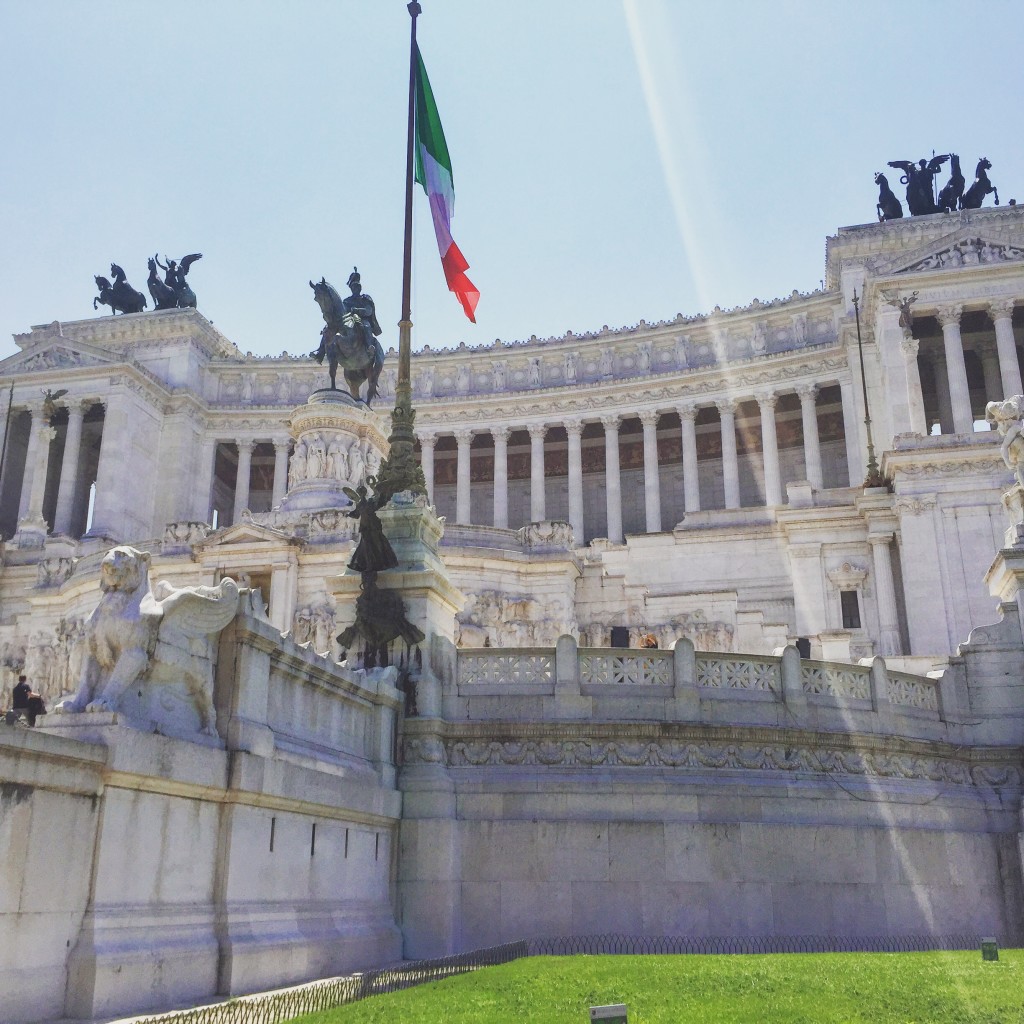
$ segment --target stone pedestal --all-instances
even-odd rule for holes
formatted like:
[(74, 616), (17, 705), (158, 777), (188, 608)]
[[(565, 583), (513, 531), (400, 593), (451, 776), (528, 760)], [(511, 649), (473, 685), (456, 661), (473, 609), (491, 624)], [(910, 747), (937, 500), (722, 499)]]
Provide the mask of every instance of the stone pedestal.
[(293, 410), (288, 424), (295, 444), (289, 468), (287, 493), (280, 506), (285, 512), (343, 507), (351, 503), (342, 488), (356, 488), (369, 474), (374, 476), (389, 450), (384, 419), (364, 403), (339, 390), (324, 389), (313, 393), (306, 404)]
[[(401, 593), (407, 619), (426, 634), (421, 647), (421, 669), (412, 664), (417, 714), (403, 725), (404, 744), (415, 743), (422, 754), (400, 770), (399, 787), (403, 794), (404, 819), (401, 826), (400, 887), (406, 957), (440, 956), (457, 951), (461, 940), (459, 824), (456, 819), (454, 786), (444, 762), (442, 690), (455, 686), (454, 619), (465, 603), (464, 595), (451, 582), (438, 549), (444, 526), (425, 498), (404, 492), (395, 496), (378, 514), (400, 565), (377, 575), (377, 587)], [(337, 625), (341, 630), (355, 621), (355, 602), (361, 587), (361, 575), (351, 572), (329, 580), (329, 588), (337, 600)]]

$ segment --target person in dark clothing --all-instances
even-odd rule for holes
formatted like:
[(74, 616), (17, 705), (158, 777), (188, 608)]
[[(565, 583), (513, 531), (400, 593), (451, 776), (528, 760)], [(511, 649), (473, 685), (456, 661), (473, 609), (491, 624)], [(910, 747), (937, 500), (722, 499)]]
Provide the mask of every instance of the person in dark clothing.
[(13, 709), (24, 711), (29, 727), (34, 727), (38, 716), (47, 714), (47, 710), (40, 695), (32, 691), (28, 684), (26, 675), (20, 675), (18, 683), (13, 690)]

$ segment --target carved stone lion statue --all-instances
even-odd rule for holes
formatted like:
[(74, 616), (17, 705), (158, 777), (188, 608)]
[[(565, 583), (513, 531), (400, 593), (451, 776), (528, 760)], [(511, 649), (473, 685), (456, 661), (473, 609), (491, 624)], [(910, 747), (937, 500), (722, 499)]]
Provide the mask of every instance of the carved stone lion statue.
[(85, 624), (86, 651), (76, 696), (61, 703), (59, 711), (121, 710), (128, 689), (185, 685), (204, 734), (216, 736), (212, 668), (209, 637), (226, 627), (238, 610), (239, 591), (236, 582), (226, 578), (217, 586), (176, 588), (163, 581), (151, 589), (149, 577), (151, 555), (127, 546), (112, 548), (102, 560), (100, 571), (101, 600)]

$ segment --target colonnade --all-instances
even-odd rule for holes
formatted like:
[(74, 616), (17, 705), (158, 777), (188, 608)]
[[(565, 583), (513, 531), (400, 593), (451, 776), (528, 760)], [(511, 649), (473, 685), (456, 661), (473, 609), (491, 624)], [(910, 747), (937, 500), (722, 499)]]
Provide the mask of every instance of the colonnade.
[[(937, 387), (940, 421), (951, 425), (953, 433), (973, 433), (975, 418), (972, 408), (961, 323), (964, 312), (963, 304), (949, 303), (937, 306), (932, 314), (918, 313), (915, 319), (919, 321), (922, 315), (934, 315), (942, 331), (942, 350), (936, 361), (937, 373), (945, 387)], [(988, 301), (985, 310), (993, 325), (995, 340), (995, 358), (982, 357), (986, 394), (990, 400), (1024, 393), (1012, 319), (1015, 302), (1011, 296)], [(906, 378), (908, 423), (896, 423), (896, 433), (902, 427), (921, 434), (928, 433), (919, 363), (920, 341), (911, 331), (903, 331), (902, 348)], [(882, 308), (877, 336), (884, 338), (887, 320), (893, 321), (892, 330), (898, 315), (895, 310)]]
[(238, 522), (244, 510), (250, 506), (251, 490), (252, 458), (255, 447), (262, 443), (273, 444), (275, 455), (271, 507), (279, 505), (286, 495), (288, 463), (291, 441), (290, 437), (244, 438), (227, 438), (214, 436), (205, 438), (200, 445), (198, 462), (199, 476), (192, 515), (197, 521), (208, 522), (211, 516), (217, 447), (221, 444), (235, 444), (238, 454), (238, 459), (232, 505), (232, 522)]
[[(521, 427), (530, 437), (530, 520), (546, 519), (545, 484), (545, 438), (551, 426), (561, 426), (567, 434), (567, 462), (568, 519), (577, 538), (583, 538), (584, 491), (583, 486), (582, 435), (586, 422), (600, 422), (604, 434), (606, 523), (608, 539), (621, 544), (623, 537), (619, 431), (624, 418), (638, 416), (642, 429), (644, 511), (646, 532), (662, 531), (660, 463), (657, 442), (658, 424), (664, 410), (651, 408), (632, 413), (615, 412), (550, 422), (531, 422)], [(475, 432), (489, 432), (493, 440), (493, 512), (491, 526), (508, 528), (508, 440), (513, 428), (507, 424), (483, 428), (456, 428), (450, 432), (456, 442), (456, 523), (471, 524), (471, 445)], [(763, 391), (754, 395), (760, 412), (761, 450), (766, 504), (773, 507), (784, 503), (775, 411), (781, 392)], [(700, 405), (686, 402), (673, 410), (679, 415), (684, 509), (687, 514), (701, 511), (696, 421)], [(736, 434), (736, 410), (743, 400), (725, 397), (714, 402), (720, 421), (725, 509), (740, 509), (740, 476)], [(795, 389), (800, 401), (804, 457), (807, 478), (816, 490), (824, 487), (816, 402), (819, 386), (810, 384)], [(852, 391), (840, 384), (850, 476), (858, 478), (860, 462), (856, 444), (857, 434)], [(422, 466), (429, 494), (433, 499), (437, 433), (424, 431), (419, 433)]]

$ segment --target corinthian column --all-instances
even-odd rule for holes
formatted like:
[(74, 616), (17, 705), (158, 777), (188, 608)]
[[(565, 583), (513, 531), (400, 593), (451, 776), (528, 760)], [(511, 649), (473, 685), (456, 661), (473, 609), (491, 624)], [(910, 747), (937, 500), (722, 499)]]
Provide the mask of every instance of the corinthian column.
[(725, 509), (735, 509), (740, 508), (738, 467), (735, 430), (735, 401), (731, 399), (724, 399), (716, 402), (721, 422), (721, 439)]
[(70, 536), (75, 494), (77, 487), (84, 416), (90, 403), (75, 402), (68, 409), (69, 416), (59, 483), (54, 525), (54, 532), (59, 535)]
[(1010, 298), (992, 302), (989, 307), (989, 314), (993, 320), (1002, 386), (1004, 399), (1024, 392), (1012, 323), (1012, 315), (1014, 307), (1014, 300)]
[(801, 403), (802, 427), (806, 472), (807, 478), (814, 490), (822, 490), (823, 482), (816, 405), (817, 385), (809, 385), (796, 389)]
[(869, 535), (867, 540), (871, 543), (875, 576), (879, 625), (879, 644), (876, 653), (884, 656), (901, 654), (895, 589), (892, 571), (890, 548), (891, 534)]
[(290, 440), (286, 438), (274, 440), (275, 458), (272, 494), (272, 507), (278, 507), (283, 500), (287, 491), (287, 471)]
[(775, 414), (775, 407), (778, 396), (773, 393), (763, 393), (756, 396), (760, 410), (765, 497), (767, 506), (782, 505), (781, 474), (779, 460)]
[(546, 428), (543, 424), (532, 424), (527, 427), (530, 438), (531, 446), (531, 476), (530, 513), (531, 521), (541, 521), (546, 518), (544, 448)]
[(207, 438), (200, 444), (194, 508), (192, 513), (196, 521), (206, 523), (211, 521), (212, 489), (215, 470), (215, 459), (217, 442), (215, 438)]
[(419, 436), (421, 451), (421, 465), (425, 481), (428, 500), (433, 505), (434, 477), (434, 458), (436, 439), (435, 435), (429, 434), (423, 434)]
[(581, 421), (571, 420), (564, 423), (567, 435), (568, 473), (568, 517), (573, 530), (575, 545), (582, 545), (584, 541), (583, 488), (582, 461), (582, 446), (581, 439), (583, 426)]
[(491, 429), (494, 446), (493, 497), (493, 525), (499, 528), (508, 529), (508, 440), (511, 432), (510, 428), (502, 426)]
[(614, 543), (623, 543), (621, 501), (621, 487), (619, 449), (619, 428), (620, 418), (618, 414), (610, 414), (600, 417), (605, 433), (606, 493), (607, 531), (608, 539)]
[(49, 466), (49, 459), (52, 443), (56, 435), (56, 429), (44, 420), (36, 429), (38, 440), (35, 465), (33, 471), (27, 515), (31, 519), (41, 519)]
[(254, 445), (254, 441), (237, 439), (238, 457), (232, 523), (236, 524), (240, 521), (242, 513), (248, 506), (249, 502), (251, 471), (251, 461)]
[(679, 407), (678, 412), (681, 423), (682, 456), (684, 499), (684, 511), (687, 513), (700, 511), (699, 475), (695, 427), (696, 407), (691, 404)]
[(660, 415), (655, 411), (643, 411), (640, 415), (643, 433), (645, 516), (646, 532), (652, 533), (661, 531), (660, 485), (657, 440), (657, 426)]
[(901, 344), (901, 348), (905, 361), (909, 418), (911, 431), (924, 435), (928, 434), (918, 360), (919, 342), (909, 331), (905, 331)]
[(959, 304), (939, 307), (937, 315), (942, 328), (948, 380), (952, 410), (954, 433), (973, 433), (973, 418), (960, 327), (962, 308)]
[(456, 507), (456, 523), (469, 525), (471, 521), (471, 481), (470, 448), (473, 432), (467, 429), (461, 429), (454, 432), (457, 443)]
[(41, 426), (45, 425), (42, 420), (42, 414), (40, 408), (28, 407), (30, 418), (28, 438), (18, 511), (18, 520), (23, 519), (28, 516), (31, 505), (31, 498), (40, 442), (39, 431)]

